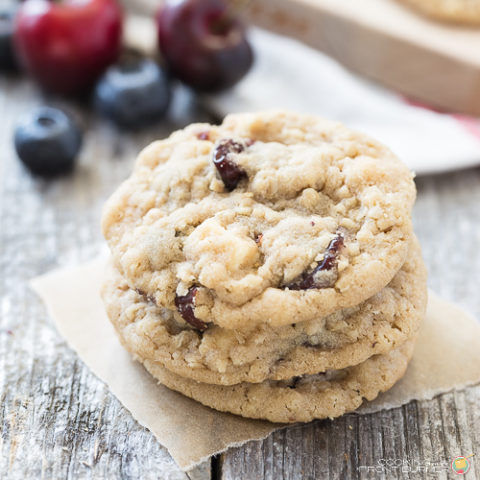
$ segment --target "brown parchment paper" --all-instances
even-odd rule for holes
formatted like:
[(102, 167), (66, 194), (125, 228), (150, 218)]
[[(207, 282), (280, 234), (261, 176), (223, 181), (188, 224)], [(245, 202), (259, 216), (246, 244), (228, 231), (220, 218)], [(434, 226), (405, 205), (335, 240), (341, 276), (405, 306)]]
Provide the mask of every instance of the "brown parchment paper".
[[(86, 364), (108, 387), (139, 423), (148, 428), (168, 451), (182, 469), (189, 470), (209, 457), (230, 447), (240, 445), (251, 439), (262, 439), (283, 425), (243, 418), (215, 411), (158, 384), (121, 346), (107, 318), (99, 295), (106, 259), (100, 258), (81, 266), (55, 271), (32, 280), (31, 285), (45, 303), (60, 333)], [(413, 399), (429, 399), (440, 393), (480, 382), (480, 324), (465, 312), (430, 293), (427, 317), (422, 328), (414, 356), (404, 378), (392, 389), (361, 408), (362, 414), (403, 405)]]

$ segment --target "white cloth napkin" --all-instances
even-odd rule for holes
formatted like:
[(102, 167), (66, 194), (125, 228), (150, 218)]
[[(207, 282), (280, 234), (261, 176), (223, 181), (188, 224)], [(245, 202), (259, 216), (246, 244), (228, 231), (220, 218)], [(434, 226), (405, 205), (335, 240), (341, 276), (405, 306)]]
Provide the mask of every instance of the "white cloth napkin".
[(419, 175), (439, 172), (476, 165), (480, 165), (480, 121), (475, 118), (461, 115), (440, 113), (409, 101), (402, 96), (357, 76), (329, 57), (294, 40), (258, 29), (252, 29), (250, 33), (256, 56), (255, 65), (247, 77), (231, 91), (208, 98), (209, 106), (222, 115), (232, 112), (282, 108), (317, 114), (340, 121), (351, 127), (369, 134), (386, 144), (412, 169)]

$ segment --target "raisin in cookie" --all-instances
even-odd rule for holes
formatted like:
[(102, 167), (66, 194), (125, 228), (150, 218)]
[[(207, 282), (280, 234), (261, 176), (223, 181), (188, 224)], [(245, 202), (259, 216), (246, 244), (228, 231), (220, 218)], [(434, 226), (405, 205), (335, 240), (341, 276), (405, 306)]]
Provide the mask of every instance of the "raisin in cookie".
[(446, 21), (476, 25), (480, 25), (480, 0), (400, 0), (403, 2), (407, 3), (421, 12), (431, 17)]
[(409, 361), (413, 354), (414, 340), (410, 340), (398, 348), (384, 355), (377, 355), (356, 366), (340, 370), (335, 370), (320, 374), (296, 377), (286, 381), (267, 381), (255, 384), (246, 383), (230, 386), (211, 385), (198, 382), (176, 375), (157, 363), (146, 360), (143, 365), (162, 384), (217, 410), (228, 412), (247, 417), (286, 423), (307, 422), (315, 419), (334, 418), (355, 410), (366, 400), (373, 400), (381, 392), (388, 390), (404, 375)]
[(335, 311), (359, 304), (386, 286), (405, 261), (412, 232), (410, 215), (415, 196), (412, 174), (387, 148), (368, 137), (338, 124), (312, 116), (278, 112), (229, 115), (220, 126), (196, 124), (174, 133), (166, 140), (153, 143), (141, 153), (131, 176), (107, 202), (102, 225), (116, 265), (131, 287), (163, 307), (176, 312), (194, 327), (203, 331), (210, 322), (229, 329), (241, 329), (264, 323), (275, 327), (323, 317)]
[(206, 383), (230, 385), (242, 382), (258, 383), (268, 379), (287, 379), (297, 375), (310, 374), (333, 369), (340, 369), (363, 362), (372, 355), (385, 353), (399, 346), (415, 334), (424, 316), (427, 300), (426, 273), (417, 239), (413, 238), (407, 260), (388, 286), (358, 306), (338, 311), (323, 318), (275, 328), (267, 324), (256, 325), (246, 330), (236, 330), (226, 329), (212, 324), (203, 332), (193, 327), (172, 311), (158, 307), (152, 302), (130, 289), (116, 268), (111, 265), (102, 293), (107, 312), (124, 346), (139, 359), (157, 362), (178, 375)]

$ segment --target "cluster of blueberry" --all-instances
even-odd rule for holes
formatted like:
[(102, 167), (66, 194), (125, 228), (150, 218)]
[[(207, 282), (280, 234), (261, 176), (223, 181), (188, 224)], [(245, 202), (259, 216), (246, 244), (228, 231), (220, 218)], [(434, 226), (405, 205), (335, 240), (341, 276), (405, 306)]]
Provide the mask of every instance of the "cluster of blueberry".
[[(122, 50), (123, 11), (116, 0), (60, 0), (56, 2), (45, 0), (26, 0), (18, 7), (0, 12), (0, 68), (5, 71), (21, 67), (44, 89), (58, 94), (72, 96), (91, 96), (96, 110), (121, 128), (137, 129), (163, 118), (170, 104), (172, 79), (177, 79), (198, 92), (216, 92), (230, 87), (245, 75), (251, 66), (253, 57), (244, 29), (227, 0), (166, 0), (156, 16), (160, 62), (137, 55), (127, 55)], [(15, 145), (20, 158), (32, 172), (44, 175), (55, 175), (71, 171), (82, 143), (82, 132), (71, 117), (57, 108), (40, 107), (21, 119), (15, 132)]]

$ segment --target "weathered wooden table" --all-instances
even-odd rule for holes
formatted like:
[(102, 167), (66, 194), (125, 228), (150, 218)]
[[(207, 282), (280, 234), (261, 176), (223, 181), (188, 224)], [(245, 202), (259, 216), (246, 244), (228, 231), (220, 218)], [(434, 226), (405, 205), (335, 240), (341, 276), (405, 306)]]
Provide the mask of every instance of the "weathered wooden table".
[[(448, 464), (454, 456), (474, 454), (471, 470), (464, 478), (480, 477), (480, 386), (445, 394), (427, 402), (413, 402), (401, 408), (364, 416), (349, 415), (334, 421), (324, 421), (285, 429), (260, 442), (252, 442), (204, 464), (187, 475), (180, 471), (168, 454), (146, 429), (142, 428), (66, 345), (57, 333), (42, 304), (26, 285), (28, 279), (56, 267), (82, 262), (96, 256), (103, 244), (99, 228), (100, 210), (105, 199), (130, 171), (137, 151), (151, 140), (166, 135), (173, 129), (209, 117), (185, 95), (180, 95), (173, 106), (170, 121), (141, 134), (121, 135), (86, 110), (70, 105), (88, 128), (80, 164), (75, 174), (62, 180), (44, 181), (32, 178), (17, 160), (12, 145), (13, 126), (19, 115), (42, 99), (29, 81), (17, 78), (1, 79), (0, 83), (0, 417), (1, 421), (0, 458), (0, 478), (21, 479), (105, 478), (180, 479), (231, 479), (416, 478), (447, 478), (453, 476)], [(415, 210), (415, 222), (430, 272), (430, 286), (446, 298), (456, 301), (480, 318), (480, 253), (480, 169), (418, 179), (418, 200)]]

